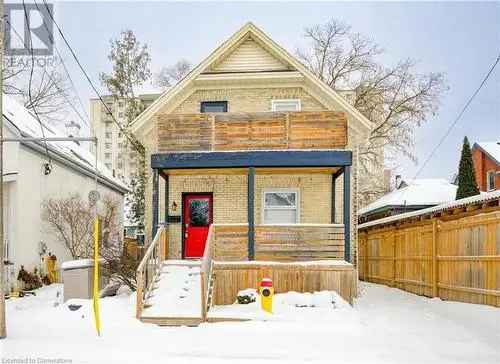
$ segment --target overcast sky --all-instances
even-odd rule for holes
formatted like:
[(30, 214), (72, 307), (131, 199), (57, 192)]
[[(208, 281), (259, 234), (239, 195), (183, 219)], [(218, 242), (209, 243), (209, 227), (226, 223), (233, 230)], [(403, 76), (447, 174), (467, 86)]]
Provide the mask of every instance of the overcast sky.
[[(110, 65), (107, 59), (110, 38), (118, 36), (122, 29), (132, 29), (140, 41), (148, 44), (152, 58), (152, 67), (155, 72), (163, 65), (169, 65), (183, 57), (195, 64), (199, 62), (247, 21), (252, 21), (280, 44), (291, 52), (304, 45), (303, 32), (304, 27), (337, 18), (349, 23), (357, 31), (372, 38), (387, 51), (382, 59), (388, 66), (406, 57), (419, 60), (418, 68), (420, 72), (445, 72), (450, 89), (442, 100), (439, 114), (431, 117), (416, 132), (416, 154), (420, 163), (424, 161), (477, 87), (500, 52), (500, 7), (498, 2), (482, 2), (460, 3), (440, 2), (411, 3), (407, 2), (333, 2), (226, 3), (132, 2), (62, 2), (55, 5), (56, 18), (94, 82), (98, 84), (98, 72), (109, 71)], [(467, 135), (471, 141), (500, 140), (500, 64), (487, 84), (419, 177), (448, 178), (456, 171), (463, 137)], [(86, 100), (93, 96), (87, 83), (68, 58), (67, 62), (82, 97)], [(410, 180), (420, 166), (401, 157), (399, 171)], [(64, 49), (62, 43), (58, 42), (60, 50)]]

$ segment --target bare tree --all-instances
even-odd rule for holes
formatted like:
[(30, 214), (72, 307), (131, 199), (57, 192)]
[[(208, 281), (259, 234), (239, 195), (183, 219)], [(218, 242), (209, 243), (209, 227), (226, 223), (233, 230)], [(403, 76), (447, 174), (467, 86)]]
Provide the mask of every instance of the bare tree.
[[(91, 258), (94, 251), (93, 234), (95, 205), (84, 202), (79, 195), (75, 194), (67, 198), (55, 199), (49, 199), (43, 202), (43, 219), (48, 225), (49, 230), (55, 232), (58, 240), (66, 246), (74, 259)], [(135, 290), (136, 284), (135, 275), (139, 260), (135, 257), (129, 254), (123, 245), (122, 235), (120, 227), (120, 218), (121, 203), (106, 194), (98, 204), (98, 214), (101, 221), (101, 242), (99, 254), (103, 261), (103, 275), (108, 278), (119, 282)]]
[(181, 59), (174, 64), (170, 66), (162, 68), (155, 76), (155, 84), (159, 87), (164, 88), (168, 88), (175, 84), (183, 78), (190, 72), (192, 68), (192, 64), (188, 61), (184, 59)]
[[(31, 70), (31, 66), (21, 63), (13, 67), (6, 67), (3, 79), (3, 89), (4, 93), (11, 95), (24, 105), (29, 111), (35, 111), (43, 121), (50, 122), (56, 124), (66, 120), (71, 111), (72, 105), (75, 101), (75, 97), (68, 79), (66, 75), (56, 66), (34, 67), (31, 83), (29, 81)], [(28, 95), (31, 87), (31, 99)]]
[(297, 49), (297, 56), (317, 76), (335, 90), (350, 90), (354, 93), (351, 103), (374, 124), (366, 143), (359, 143), (360, 151), (360, 200), (362, 204), (374, 199), (385, 190), (383, 184), (377, 183), (383, 180), (377, 176), (383, 168), (384, 157), (402, 154), (416, 161), (413, 151), (414, 130), (430, 116), (437, 112), (442, 94), (445, 90), (445, 79), (442, 73), (431, 72), (422, 74), (417, 72), (415, 61), (408, 59), (389, 66), (382, 64), (378, 58), (384, 51), (374, 41), (355, 32), (347, 24), (334, 19), (325, 24), (313, 26), (305, 29), (305, 36), (309, 43), (309, 49)]
[(48, 229), (55, 233), (59, 241), (66, 246), (74, 259), (90, 258), (92, 254), (92, 241), (93, 219), (91, 208), (88, 203), (84, 202), (77, 193), (66, 198), (53, 198), (45, 200), (42, 205), (42, 218), (48, 225)]

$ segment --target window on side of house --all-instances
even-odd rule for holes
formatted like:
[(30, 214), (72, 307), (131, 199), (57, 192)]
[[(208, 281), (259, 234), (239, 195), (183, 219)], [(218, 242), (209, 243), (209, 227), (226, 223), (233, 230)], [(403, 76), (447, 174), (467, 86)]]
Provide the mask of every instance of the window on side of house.
[(271, 109), (276, 112), (295, 111), (301, 111), (301, 103), (300, 99), (283, 99), (279, 100), (272, 100)]
[(263, 191), (262, 202), (263, 209), (262, 214), (262, 224), (294, 224), (299, 223), (299, 189), (267, 189)]
[(487, 186), (486, 187), (487, 191), (491, 191), (495, 189), (495, 171), (491, 170), (486, 173), (486, 182)]
[(228, 110), (228, 102), (226, 101), (202, 101), (200, 105), (200, 109), (201, 113), (216, 113), (227, 112)]

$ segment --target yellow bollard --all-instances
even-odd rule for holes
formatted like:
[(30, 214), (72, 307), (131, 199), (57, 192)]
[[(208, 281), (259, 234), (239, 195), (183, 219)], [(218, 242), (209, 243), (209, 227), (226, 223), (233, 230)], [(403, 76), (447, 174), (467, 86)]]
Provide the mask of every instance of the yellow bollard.
[(274, 289), (272, 280), (269, 278), (263, 278), (260, 285), (259, 292), (259, 293), (261, 297), (261, 308), (265, 311), (269, 313), (272, 313), (273, 303)]

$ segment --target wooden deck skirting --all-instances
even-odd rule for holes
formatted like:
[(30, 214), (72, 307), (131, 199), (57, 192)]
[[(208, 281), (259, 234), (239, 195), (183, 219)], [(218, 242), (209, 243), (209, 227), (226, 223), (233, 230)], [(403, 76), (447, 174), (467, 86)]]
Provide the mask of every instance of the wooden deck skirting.
[(362, 228), (359, 232), (359, 273), (360, 279), (399, 288), (416, 294), (449, 300), (490, 305), (500, 307), (500, 206), (482, 203), (478, 206), (468, 206), (410, 220)]
[(215, 281), (213, 295), (213, 305), (225, 305), (234, 303), (237, 295), (238, 291), (249, 288), (257, 288), (262, 278), (272, 278), (276, 293), (281, 293), (290, 291), (303, 292), (311, 292), (325, 290), (336, 291), (339, 295), (352, 304), (353, 300), (357, 293), (357, 272), (352, 265), (343, 261), (331, 261), (298, 263), (261, 262), (257, 261), (249, 262), (220, 262), (214, 261), (214, 267)]
[(347, 118), (344, 112), (324, 111), (315, 112), (278, 112), (201, 114), (161, 114), (156, 118), (157, 138), (157, 152), (207, 151), (290, 149), (343, 149), (347, 144)]

